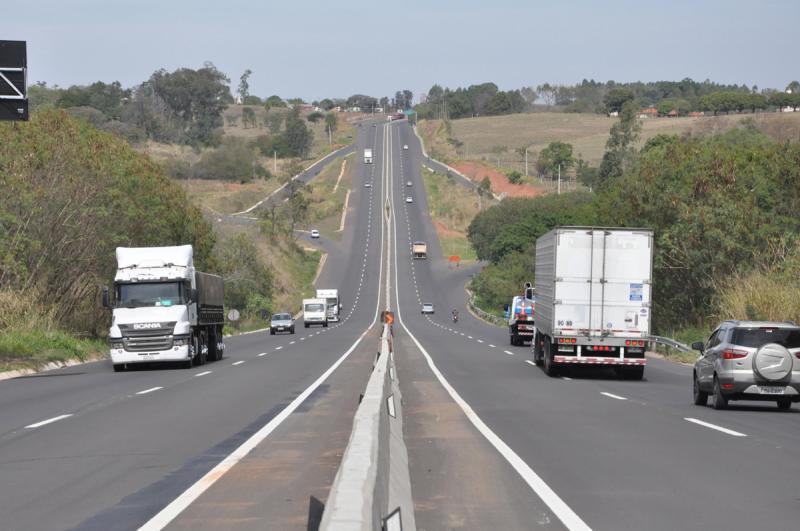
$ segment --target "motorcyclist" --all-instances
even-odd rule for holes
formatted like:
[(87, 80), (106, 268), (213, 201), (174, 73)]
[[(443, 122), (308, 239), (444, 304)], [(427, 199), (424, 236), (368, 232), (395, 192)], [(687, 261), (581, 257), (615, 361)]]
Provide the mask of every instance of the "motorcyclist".
[(458, 311), (455, 309), (453, 309), (452, 312), (451, 311), (453, 321), (456, 322), (458, 321)]

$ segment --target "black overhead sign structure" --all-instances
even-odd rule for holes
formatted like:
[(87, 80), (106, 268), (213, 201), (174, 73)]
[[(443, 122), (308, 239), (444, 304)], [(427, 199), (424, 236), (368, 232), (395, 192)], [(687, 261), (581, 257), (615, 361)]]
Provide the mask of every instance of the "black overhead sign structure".
[(26, 41), (8, 41), (0, 40), (0, 120), (28, 120), (27, 73)]

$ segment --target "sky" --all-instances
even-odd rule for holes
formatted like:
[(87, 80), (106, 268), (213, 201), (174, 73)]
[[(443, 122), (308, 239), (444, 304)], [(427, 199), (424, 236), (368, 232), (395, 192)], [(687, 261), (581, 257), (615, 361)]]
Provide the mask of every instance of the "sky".
[(694, 79), (782, 89), (800, 74), (796, 52), (800, 5), (799, 0), (657, 0), (554, 1), (524, 0), (285, 1), (199, 0), (0, 0), (0, 40), (27, 40), (29, 83), (44, 81), (64, 87), (96, 81), (119, 81), (127, 88), (142, 82), (158, 69), (199, 68), (208, 60), (228, 75), (234, 90), (244, 69), (251, 69), (250, 93), (263, 97), (273, 94), (312, 101), (328, 97), (346, 97), (355, 93), (391, 97), (397, 90), (410, 89), (416, 95), (436, 84), (453, 88), (492, 81), (505, 90), (548, 83), (573, 84), (585, 79), (619, 82)]

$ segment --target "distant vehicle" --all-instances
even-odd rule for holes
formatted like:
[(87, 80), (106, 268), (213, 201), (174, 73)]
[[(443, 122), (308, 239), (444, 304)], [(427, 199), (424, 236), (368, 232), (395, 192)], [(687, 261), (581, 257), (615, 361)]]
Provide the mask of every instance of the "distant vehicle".
[(390, 115), (389, 118), (390, 121), (401, 120), (405, 119), (406, 117), (405, 113), (399, 112), (401, 113), (395, 113)]
[(338, 322), (340, 319), (340, 313), (342, 306), (337, 289), (316, 289), (316, 299), (323, 299), (326, 301), (327, 315), (327, 320), (330, 322)]
[(650, 333), (651, 290), (653, 247), (653, 231), (646, 229), (571, 227), (558, 227), (541, 236), (536, 243), (535, 259), (536, 285), (535, 330), (532, 350), (535, 363), (543, 365), (546, 375), (555, 376), (560, 367), (577, 364), (613, 366), (620, 377), (632, 379), (642, 379), (646, 362), (645, 353)]
[(422, 306), (421, 313), (424, 314), (434, 314), (434, 305), (431, 303), (423, 303)]
[(366, 181), (364, 185), (365, 187), (370, 188), (371, 188), (372, 185), (370, 181)]
[(725, 409), (732, 400), (776, 401), (778, 409), (790, 409), (792, 403), (800, 401), (800, 364), (795, 358), (800, 359), (800, 326), (786, 322), (732, 321), (724, 322), (714, 330), (707, 342), (694, 342), (692, 348), (700, 351), (701, 356), (694, 365), (693, 378), (693, 396), (695, 405), (706, 405), (710, 393), (713, 409)]
[(308, 329), (311, 324), (318, 324), (328, 328), (328, 323), (326, 307), (326, 301), (323, 299), (314, 298), (312, 299), (303, 299), (303, 313), (304, 327)]
[(270, 334), (274, 335), (278, 332), (288, 332), (291, 334), (295, 334), (294, 321), (292, 315), (289, 313), (277, 313), (272, 316), (270, 323)]
[(112, 323), (109, 333), (110, 355), (115, 373), (124, 370), (131, 365), (146, 362), (181, 362), (186, 368), (222, 358), (224, 349), (223, 336), (224, 314), (223, 308), (224, 292), (223, 279), (219, 276), (196, 271), (193, 261), (193, 247), (189, 245), (177, 246), (132, 248), (118, 247), (116, 251), (117, 266), (112, 295), (106, 287), (102, 292), (103, 307), (112, 308)]
[(427, 259), (427, 246), (425, 242), (417, 241), (412, 243), (412, 255), (413, 259)]
[(320, 233), (318, 229), (312, 229), (310, 232), (311, 239), (312, 238), (318, 238), (320, 237)]
[(367, 164), (372, 164), (373, 162), (373, 153), (372, 149), (368, 148), (366, 148), (363, 153), (364, 159), (364, 163)]
[(413, 203), (413, 198), (411, 196), (407, 196), (405, 199), (405, 202), (408, 203)]
[(534, 291), (530, 283), (525, 283), (524, 288), (524, 294), (513, 297), (510, 305), (506, 305), (505, 310), (510, 340), (510, 344), (514, 346), (522, 346), (527, 341), (532, 341), (534, 334), (534, 321), (535, 299)]
[(406, 186), (409, 187), (413, 186), (413, 185), (412, 181), (407, 181)]
[(408, 150), (408, 145), (406, 144), (403, 145), (403, 150)]

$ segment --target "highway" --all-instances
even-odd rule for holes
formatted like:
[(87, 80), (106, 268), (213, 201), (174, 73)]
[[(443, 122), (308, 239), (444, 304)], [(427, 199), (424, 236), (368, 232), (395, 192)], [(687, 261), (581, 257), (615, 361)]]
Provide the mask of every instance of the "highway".
[[(342, 241), (321, 241), (329, 255), (317, 286), (338, 287), (343, 296), (344, 321), (327, 329), (298, 326), (295, 336), (260, 332), (228, 338), (224, 360), (191, 369), (153, 368), (113, 374), (109, 362), (97, 362), (0, 382), (0, 511), (3, 529), (22, 530), (198, 529), (316, 529), (374, 359), (378, 337), (377, 312), (390, 297), (398, 318), (394, 328), (395, 360), (403, 393), (405, 434), (418, 529), (563, 529), (632, 530), (797, 528), (800, 512), (795, 455), (800, 444), (800, 407), (782, 413), (770, 405), (734, 405), (724, 412), (691, 404), (691, 367), (650, 358), (643, 381), (623, 381), (602, 370), (569, 372), (551, 379), (533, 364), (529, 347), (510, 347), (507, 331), (484, 323), (467, 312), (465, 285), (478, 266), (450, 269), (442, 253), (429, 215), (420, 170), (424, 161), (419, 140), (406, 122), (361, 127), (354, 147), (357, 167)], [(409, 244), (417, 239), (428, 242), (428, 260), (411, 260)], [(358, 155), (364, 147), (373, 147), (375, 164), (365, 165)], [(422, 301), (435, 304), (435, 315), (420, 314)], [(449, 319), (452, 307), (460, 310), (458, 324)]]

